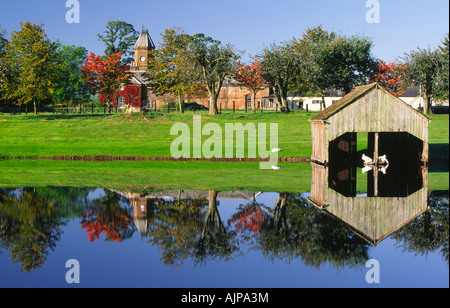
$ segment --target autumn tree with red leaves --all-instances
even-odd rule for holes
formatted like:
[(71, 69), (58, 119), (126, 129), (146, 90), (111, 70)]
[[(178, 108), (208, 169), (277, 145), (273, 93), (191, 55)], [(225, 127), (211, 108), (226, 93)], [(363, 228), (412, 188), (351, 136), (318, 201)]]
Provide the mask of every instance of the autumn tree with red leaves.
[(256, 111), (257, 107), (256, 102), (256, 98), (257, 94), (263, 87), (265, 81), (262, 75), (261, 65), (259, 61), (255, 59), (254, 62), (249, 65), (237, 63), (237, 67), (234, 75), (237, 81), (241, 82), (253, 95), (253, 110)]
[(81, 68), (83, 79), (89, 88), (94, 92), (98, 92), (105, 97), (104, 103), (110, 108), (113, 101), (114, 94), (118, 91), (123, 84), (127, 84), (128, 80), (131, 76), (128, 65), (123, 65), (121, 62), (122, 53), (115, 53), (111, 55), (106, 55), (103, 57), (95, 54), (91, 52), (86, 63)]
[(257, 203), (254, 200), (248, 204), (244, 205), (240, 205), (237, 213), (232, 216), (230, 220), (228, 220), (228, 226), (234, 224), (236, 232), (247, 230), (252, 231), (255, 235), (262, 231), (266, 231), (268, 227), (268, 222), (270, 217), (268, 213), (262, 209), (263, 205)]
[(378, 61), (379, 63), (376, 69), (376, 73), (371, 79), (372, 82), (377, 82), (386, 89), (394, 95), (399, 96), (405, 93), (407, 88), (410, 86), (405, 80), (405, 75), (406, 65), (400, 65), (396, 62), (391, 62), (387, 63), (380, 59)]
[(101, 235), (105, 235), (105, 241), (121, 242), (125, 239), (130, 238), (134, 231), (132, 227), (133, 220), (127, 209), (121, 207), (119, 196), (113, 192), (106, 191), (106, 196), (96, 199), (88, 206), (86, 208), (82, 216), (81, 225), (88, 235), (89, 242), (91, 243), (100, 239)]

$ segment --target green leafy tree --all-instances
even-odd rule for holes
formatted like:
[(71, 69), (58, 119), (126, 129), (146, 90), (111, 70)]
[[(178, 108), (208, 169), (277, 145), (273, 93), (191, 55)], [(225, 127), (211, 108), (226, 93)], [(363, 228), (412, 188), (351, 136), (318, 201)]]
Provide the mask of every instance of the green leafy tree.
[(438, 86), (440, 78), (440, 73), (444, 64), (443, 58), (442, 57), (437, 50), (433, 50), (429, 48), (423, 49), (419, 48), (407, 54), (405, 54), (403, 58), (406, 69), (405, 74), (406, 80), (422, 88), (422, 91), (424, 99), (424, 107), (423, 111), (426, 115), (432, 113), (431, 106), (433, 99), (439, 98), (439, 88)]
[(0, 25), (0, 56), (1, 58), (4, 54), (5, 50), (4, 50), (7, 40), (6, 36), (6, 32)]
[(192, 71), (192, 67), (188, 61), (186, 54), (189, 45), (193, 38), (188, 35), (179, 27), (175, 28), (166, 29), (162, 37), (162, 42), (157, 50), (151, 51), (148, 63), (149, 67), (145, 75), (148, 85), (154, 93), (161, 95), (172, 93), (178, 97), (179, 107), (180, 112), (184, 114), (183, 96), (190, 94), (196, 94), (203, 97), (205, 90), (204, 86), (196, 80)]
[(347, 93), (351, 92), (355, 86), (368, 82), (373, 75), (378, 64), (377, 60), (371, 55), (372, 46), (372, 42), (369, 38), (360, 36), (350, 36), (352, 37), (339, 36), (329, 47), (325, 49), (320, 61), (320, 65), (326, 68), (326, 77), (330, 79), (332, 86)]
[(187, 61), (193, 65), (193, 69), (191, 73), (192, 78), (197, 79), (207, 87), (210, 101), (209, 112), (210, 115), (218, 115), (217, 100), (226, 77), (230, 76), (238, 59), (238, 55), (232, 46), (228, 44), (224, 45), (219, 41), (213, 39), (202, 34), (197, 34), (192, 37), (192, 41), (189, 45), (187, 52)]
[(319, 110), (322, 110), (325, 106), (325, 91), (331, 87), (331, 82), (327, 77), (328, 69), (323, 63), (321, 54), (331, 43), (335, 39), (336, 35), (334, 32), (329, 32), (322, 28), (322, 25), (314, 28), (310, 28), (306, 30), (301, 39), (293, 38), (293, 46), (294, 50), (301, 62), (301, 74), (304, 78), (304, 82), (301, 88), (304, 89), (309, 88), (309, 94), (322, 97), (322, 103)]
[(123, 21), (110, 21), (107, 23), (106, 30), (102, 34), (98, 34), (98, 39), (105, 44), (105, 54), (112, 55), (118, 53), (122, 53), (123, 55), (122, 64), (129, 64), (133, 61), (134, 57), (134, 52), (133, 47), (139, 37), (138, 32), (134, 28), (134, 26), (130, 24)]
[(61, 59), (61, 63), (59, 71), (59, 75), (57, 81), (57, 88), (54, 96), (56, 101), (63, 103), (71, 102), (74, 105), (79, 105), (81, 110), (81, 105), (89, 100), (91, 92), (84, 81), (81, 69), (87, 60), (88, 51), (84, 47), (78, 46), (63, 46), (58, 43), (58, 54)]
[(6, 44), (6, 52), (4, 56), (6, 63), (13, 66), (12, 70), (16, 73), (11, 74), (5, 79), (2, 87), (2, 91), (4, 98), (14, 100), (16, 105), (24, 105), (27, 107), (30, 102), (33, 104), (35, 115), (37, 112), (37, 105), (44, 100), (50, 100), (56, 88), (56, 82), (59, 64), (57, 54), (57, 46), (48, 39), (43, 27), (27, 22), (21, 24), (21, 30), (12, 32), (10, 40)]
[(438, 52), (442, 62), (442, 65), (438, 77), (438, 84), (436, 92), (436, 97), (441, 100), (449, 100), (449, 34), (447, 33), (443, 41), (441, 46), (438, 47)]
[(318, 95), (322, 98), (321, 111), (325, 106), (325, 91), (332, 88), (341, 90), (348, 94), (356, 86), (367, 81), (373, 76), (378, 63), (371, 53), (372, 48), (372, 44), (371, 40), (365, 37), (353, 36), (352, 37), (340, 36), (333, 32), (329, 32), (321, 26), (316, 26), (318, 27), (307, 29), (301, 39), (293, 39), (294, 48), (301, 64), (301, 71), (302, 79), (310, 89), (314, 95)]
[(14, 81), (14, 76), (17, 72), (14, 70), (15, 66), (11, 60), (4, 57), (6, 52), (5, 47), (6, 49), (7, 40), (6, 36), (6, 32), (0, 25), (0, 104), (7, 102), (2, 97), (1, 93), (5, 88), (5, 86), (9, 84), (13, 79)]
[(262, 53), (258, 56), (261, 64), (261, 75), (274, 90), (275, 95), (276, 95), (281, 112), (286, 113), (290, 112), (287, 99), (290, 90), (295, 84), (298, 79), (299, 67), (299, 61), (293, 49), (292, 42), (277, 45), (273, 43), (268, 47), (264, 49)]

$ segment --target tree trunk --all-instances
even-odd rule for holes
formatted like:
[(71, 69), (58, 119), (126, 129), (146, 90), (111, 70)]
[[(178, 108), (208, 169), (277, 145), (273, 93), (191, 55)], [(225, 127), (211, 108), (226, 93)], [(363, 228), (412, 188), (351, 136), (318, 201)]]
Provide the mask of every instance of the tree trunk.
[(430, 114), (431, 106), (431, 97), (429, 96), (427, 91), (425, 91), (424, 96), (424, 106), (423, 113), (426, 114)]
[(286, 114), (290, 113), (290, 111), (288, 103), (286, 98), (285, 97), (281, 97), (281, 106), (280, 110), (281, 112)]
[(321, 96), (322, 100), (320, 110), (321, 111), (324, 109), (326, 109), (325, 99), (324, 95)]
[(33, 101), (34, 111), (34, 115), (37, 115), (37, 112), (36, 103), (37, 102)]
[(210, 95), (209, 115), (216, 115), (218, 114), (217, 103), (217, 97), (214, 95)]
[(280, 106), (280, 112), (282, 113), (286, 113), (286, 114), (290, 112), (289, 107), (287, 101), (287, 95), (282, 95), (282, 89), (279, 89), (278, 85), (276, 88), (275, 86), (275, 94), (277, 98), (278, 102), (278, 103)]
[(179, 105), (179, 110), (182, 115), (184, 112), (184, 101), (182, 100), (182, 96), (180, 92), (178, 93)]

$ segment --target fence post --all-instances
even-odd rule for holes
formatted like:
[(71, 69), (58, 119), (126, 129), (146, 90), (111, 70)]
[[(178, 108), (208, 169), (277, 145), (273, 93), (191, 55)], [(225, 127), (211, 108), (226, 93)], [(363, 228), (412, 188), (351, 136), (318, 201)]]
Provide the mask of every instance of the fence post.
[(233, 115), (235, 112), (235, 102), (233, 99)]

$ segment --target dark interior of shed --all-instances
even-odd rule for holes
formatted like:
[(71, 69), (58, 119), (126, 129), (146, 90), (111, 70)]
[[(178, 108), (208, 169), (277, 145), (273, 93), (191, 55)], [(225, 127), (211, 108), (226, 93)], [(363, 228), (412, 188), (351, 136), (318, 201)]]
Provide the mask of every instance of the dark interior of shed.
[[(329, 143), (329, 187), (347, 197), (355, 197), (363, 192), (358, 186), (357, 177), (367, 178), (367, 184), (364, 188), (367, 197), (406, 197), (423, 188), (422, 167), (421, 161), (423, 146), (423, 141), (405, 132), (371, 133), (346, 133)], [(366, 164), (362, 158), (363, 154), (376, 161), (372, 164)], [(387, 163), (375, 159), (385, 155)], [(358, 148), (358, 142), (368, 146), (364, 149)]]

